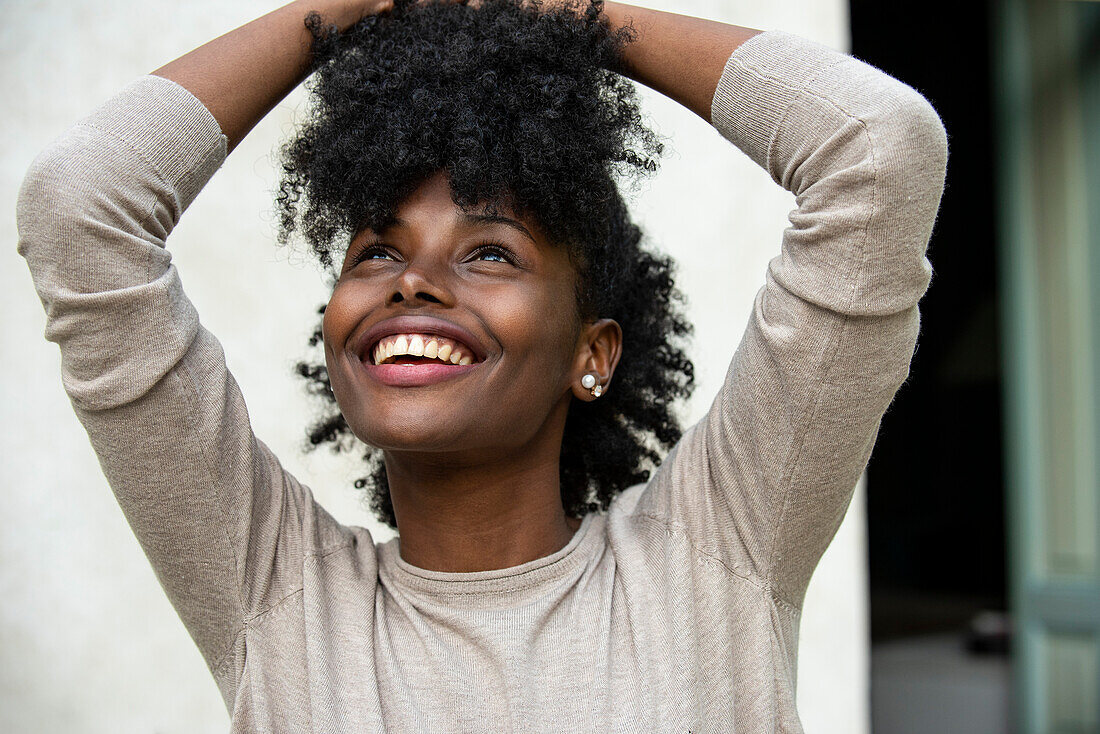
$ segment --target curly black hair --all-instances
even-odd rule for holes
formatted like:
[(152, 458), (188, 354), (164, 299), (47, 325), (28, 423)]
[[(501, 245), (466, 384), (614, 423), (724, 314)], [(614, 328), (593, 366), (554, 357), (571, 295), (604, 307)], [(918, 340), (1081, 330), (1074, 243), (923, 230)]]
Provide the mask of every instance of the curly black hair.
[[(673, 282), (671, 258), (643, 249), (641, 230), (632, 222), (617, 183), (655, 170), (662, 148), (659, 138), (643, 124), (633, 84), (618, 74), (623, 46), (634, 38), (630, 28), (613, 31), (599, 18), (602, 0), (574, 7), (543, 8), (534, 0), (485, 0), (475, 8), (462, 3), (397, 1), (392, 11), (367, 17), (341, 34), (313, 14), (306, 21), (314, 37), (309, 117), (282, 149), (283, 177), (277, 199), (281, 243), (301, 237), (331, 273), (353, 235), (364, 228), (382, 229), (400, 202), (434, 173), (447, 172), (454, 202), (462, 208), (504, 206), (533, 217), (553, 241), (566, 248), (578, 273), (577, 311), (583, 319), (612, 318), (622, 326), (624, 348), (611, 390), (597, 402), (572, 401), (560, 454), (560, 486), (564, 510), (572, 517), (607, 508), (617, 492), (648, 479), (651, 470), (682, 433), (672, 408), (694, 388), (694, 368), (680, 345), (692, 329), (678, 308), (682, 299)], [(326, 407), (309, 432), (307, 449), (331, 442), (335, 451), (352, 449), (356, 444), (331, 392), (326, 367), (319, 361), (302, 361), (296, 369)], [(366, 452), (369, 475), (354, 484), (372, 489), (371, 507), (382, 522), (397, 527), (380, 450)], [(323, 340), (319, 325), (309, 341), (314, 348)]]

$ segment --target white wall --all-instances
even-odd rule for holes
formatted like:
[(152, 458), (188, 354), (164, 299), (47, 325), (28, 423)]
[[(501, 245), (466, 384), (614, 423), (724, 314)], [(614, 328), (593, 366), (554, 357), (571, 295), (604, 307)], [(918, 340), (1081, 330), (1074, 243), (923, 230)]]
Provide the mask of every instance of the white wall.
[[(0, 220), (0, 305), (3, 309), (0, 395), (3, 531), (0, 535), (0, 730), (8, 732), (225, 732), (228, 719), (210, 674), (161, 590), (104, 481), (96, 460), (59, 384), (57, 347), (41, 339), (44, 319), (24, 263), (15, 252), (14, 201), (23, 173), (34, 154), (62, 130), (133, 78), (277, 5), (267, 0), (219, 1), (111, 0), (99, 3), (46, 1), (2, 4), (0, 83), (8, 111), (0, 120), (0, 200), (9, 213)], [(348, 482), (348, 465), (326, 455), (306, 456), (299, 451), (309, 406), (290, 370), (313, 323), (313, 309), (326, 295), (318, 273), (305, 259), (272, 247), (271, 193), (276, 181), (269, 156), (289, 129), (299, 92), (270, 115), (232, 155), (177, 228), (170, 244), (186, 287), (207, 325), (224, 343), (229, 363), (248, 401), (255, 430), (340, 521), (368, 525), (380, 540), (389, 536), (370, 519)], [(700, 383), (688, 417), (697, 419), (717, 390), (786, 222), (794, 199), (702, 121), (656, 94), (645, 95), (655, 128), (672, 139), (662, 171), (636, 199), (635, 209), (650, 238), (681, 261), (679, 279), (697, 328), (693, 349)], [(868, 732), (867, 683), (868, 640), (862, 490), (810, 588), (802, 629), (798, 703), (808, 732)], [(790, 0), (781, 4), (728, 0), (664, 1), (651, 6), (763, 28), (783, 28), (841, 49), (847, 48), (847, 5), (841, 0)]]

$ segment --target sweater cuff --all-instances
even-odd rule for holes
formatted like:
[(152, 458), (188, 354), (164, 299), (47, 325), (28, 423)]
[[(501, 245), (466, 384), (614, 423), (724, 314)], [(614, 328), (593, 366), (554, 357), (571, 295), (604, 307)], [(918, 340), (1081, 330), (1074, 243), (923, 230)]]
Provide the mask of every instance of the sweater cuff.
[(844, 54), (789, 32), (771, 30), (759, 34), (746, 41), (733, 52), (727, 62), (712, 99), (711, 123), (721, 134), (736, 145), (759, 165), (767, 169), (769, 149), (782, 121), (791, 105), (803, 90), (824, 70), (848, 58)]
[(155, 169), (176, 192), (180, 212), (186, 209), (227, 156), (227, 140), (211, 112), (185, 88), (173, 81), (154, 75), (145, 75), (134, 80), (112, 98), (93, 111), (82, 123), (122, 140)]

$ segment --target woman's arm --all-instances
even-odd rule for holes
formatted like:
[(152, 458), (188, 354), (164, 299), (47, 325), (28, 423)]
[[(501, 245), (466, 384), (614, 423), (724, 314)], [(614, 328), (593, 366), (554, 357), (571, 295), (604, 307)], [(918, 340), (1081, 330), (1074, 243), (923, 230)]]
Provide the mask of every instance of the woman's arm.
[[(841, 521), (857, 481), (868, 460), (884, 413), (907, 376), (920, 327), (919, 303), (933, 274), (926, 253), (944, 183), (947, 154), (947, 135), (933, 107), (914, 89), (857, 59), (787, 32), (767, 31), (738, 41), (745, 31), (734, 27), (703, 33), (700, 49), (677, 16), (638, 10), (643, 17), (639, 41), (627, 50), (627, 62), (637, 77), (698, 112), (796, 198), (778, 255), (769, 263), (748, 324), (711, 410), (673, 449), (634, 508), (634, 515), (658, 521), (669, 532), (684, 533), (692, 548), (721, 572), (745, 579), (789, 609), (799, 608), (810, 576)], [(725, 38), (732, 50), (715, 83), (712, 64)], [(659, 38), (671, 45), (662, 51), (649, 47)], [(714, 94), (708, 104), (701, 101), (708, 88)]]
[[(60, 347), (62, 381), (119, 504), (167, 594), (210, 667), (229, 708), (234, 704), (245, 655), (243, 631), (247, 623), (302, 588), (303, 557), (313, 548), (372, 547), (369, 534), (337, 525), (254, 434), (240, 389), (227, 369), (220, 342), (201, 324), (166, 245), (182, 215), (226, 157), (227, 141), (219, 125), (235, 115), (237, 141), (285, 88), (277, 72), (267, 77), (248, 61), (250, 71), (272, 83), (260, 94), (238, 92), (252, 107), (223, 106), (220, 121), (187, 89), (159, 75), (142, 76), (66, 131), (36, 157), (25, 177), (16, 206), (20, 253), (25, 257), (46, 314), (46, 337)], [(220, 94), (229, 97), (230, 59), (201, 51), (166, 67), (210, 101)], [(246, 55), (271, 66), (301, 39), (307, 6), (296, 3), (300, 16), (281, 36), (268, 24), (270, 47), (262, 47), (251, 29), (216, 41), (225, 52), (251, 42)]]
[(625, 47), (622, 73), (675, 100), (700, 116), (709, 123), (711, 119), (711, 106), (715, 91), (729, 57), (741, 44), (762, 31), (704, 19), (606, 1), (603, 12), (613, 27), (632, 26), (637, 33), (637, 40)]
[(318, 12), (326, 24), (345, 30), (363, 17), (389, 9), (393, 4), (393, 0), (297, 0), (213, 40), (156, 70), (152, 73), (176, 82), (192, 93), (214, 116), (228, 140), (228, 149), (232, 150), (267, 113), (305, 78), (309, 71), (311, 36), (304, 19), (312, 12)]

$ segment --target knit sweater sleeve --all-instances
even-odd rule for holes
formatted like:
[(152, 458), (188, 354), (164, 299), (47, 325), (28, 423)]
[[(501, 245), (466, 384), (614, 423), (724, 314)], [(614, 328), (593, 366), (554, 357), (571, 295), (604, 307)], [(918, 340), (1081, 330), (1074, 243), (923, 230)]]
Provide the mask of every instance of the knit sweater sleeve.
[(301, 588), (302, 554), (310, 548), (344, 542), (344, 529), (335, 523), (253, 434), (241, 392), (227, 369), (220, 343), (201, 325), (164, 243), (181, 216), (226, 156), (226, 140), (210, 112), (184, 88), (158, 76), (138, 79), (60, 137), (36, 158), (25, 178), (17, 205), (20, 252), (26, 259), (47, 316), (46, 337), (60, 346), (63, 384), (97, 454), (104, 473), (126, 517), (165, 590), (214, 674), (227, 706), (231, 705), (244, 662), (243, 630), (250, 619)]
[(938, 114), (919, 92), (866, 63), (790, 33), (771, 31), (753, 37), (731, 54), (712, 101), (712, 124), (796, 198), (778, 255), (770, 261), (749, 320), (721, 388), (708, 413), (683, 436), (640, 497), (633, 511), (683, 529), (695, 549), (789, 605), (800, 608), (810, 576), (838, 527), (874, 445), (882, 417), (908, 374), (920, 326), (918, 303), (930, 283), (932, 269), (926, 254), (944, 184), (948, 140)]

